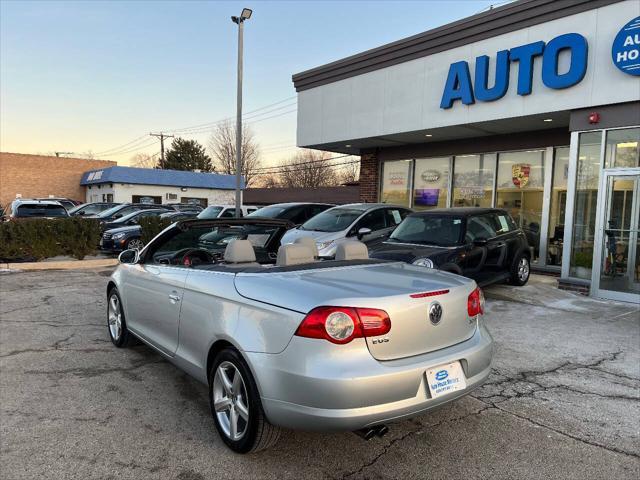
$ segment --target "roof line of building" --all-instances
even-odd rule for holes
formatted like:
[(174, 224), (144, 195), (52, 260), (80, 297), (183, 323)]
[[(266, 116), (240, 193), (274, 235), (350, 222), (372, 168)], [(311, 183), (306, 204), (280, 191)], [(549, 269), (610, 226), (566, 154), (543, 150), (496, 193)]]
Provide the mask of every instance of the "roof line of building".
[(503, 34), (622, 1), (623, 0), (519, 0), (445, 25), (422, 33), (320, 66), (293, 75), (292, 80), (297, 91), (302, 91), (433, 54)]

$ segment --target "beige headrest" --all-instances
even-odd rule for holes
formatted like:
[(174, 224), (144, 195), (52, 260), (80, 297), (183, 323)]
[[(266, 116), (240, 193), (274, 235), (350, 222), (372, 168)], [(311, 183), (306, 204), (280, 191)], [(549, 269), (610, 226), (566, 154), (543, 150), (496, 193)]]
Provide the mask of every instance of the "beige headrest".
[(230, 242), (225, 249), (224, 257), (224, 261), (228, 263), (244, 263), (255, 262), (256, 260), (255, 252), (251, 243), (249, 240), (239, 240), (237, 239)]
[(363, 243), (358, 241), (348, 241), (338, 244), (335, 256), (335, 260), (355, 260), (368, 259), (369, 257), (367, 246)]
[(315, 257), (318, 257), (319, 252), (315, 241), (312, 237), (308, 237), (304, 236), (303, 237), (299, 237), (295, 239), (294, 244), (297, 244), (305, 246), (311, 249)]
[(308, 246), (297, 244), (287, 244), (279, 247), (276, 264), (278, 266), (288, 266), (309, 263), (313, 263), (315, 259), (312, 251)]

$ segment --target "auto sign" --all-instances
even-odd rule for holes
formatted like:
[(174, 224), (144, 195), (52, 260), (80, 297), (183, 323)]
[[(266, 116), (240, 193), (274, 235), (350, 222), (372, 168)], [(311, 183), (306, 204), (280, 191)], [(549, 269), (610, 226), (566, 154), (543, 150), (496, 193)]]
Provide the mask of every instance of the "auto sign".
[(622, 71), (628, 74), (636, 76), (640, 76), (640, 16), (635, 18), (622, 27), (615, 38), (612, 47), (612, 59), (615, 66)]

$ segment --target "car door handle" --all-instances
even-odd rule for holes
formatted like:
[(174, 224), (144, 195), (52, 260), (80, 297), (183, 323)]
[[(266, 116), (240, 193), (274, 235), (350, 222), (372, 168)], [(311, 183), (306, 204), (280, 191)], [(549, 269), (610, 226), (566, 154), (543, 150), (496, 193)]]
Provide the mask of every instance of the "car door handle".
[(169, 294), (168, 296), (170, 300), (174, 303), (176, 303), (180, 301), (180, 296), (175, 294)]

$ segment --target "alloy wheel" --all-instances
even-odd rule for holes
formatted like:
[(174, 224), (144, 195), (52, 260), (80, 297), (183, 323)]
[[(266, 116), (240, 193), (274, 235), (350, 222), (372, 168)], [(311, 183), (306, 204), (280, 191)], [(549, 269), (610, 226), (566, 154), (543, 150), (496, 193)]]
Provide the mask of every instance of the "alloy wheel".
[(140, 239), (135, 238), (128, 241), (128, 248), (131, 249), (141, 250), (144, 246), (144, 242)]
[(237, 441), (243, 438), (247, 431), (249, 424), (249, 416), (248, 399), (245, 384), (242, 375), (236, 366), (232, 362), (224, 361), (218, 367), (215, 374), (213, 384), (213, 400), (215, 413), (219, 424), (225, 435), (232, 441)]
[(109, 328), (112, 338), (116, 341), (120, 338), (122, 331), (122, 314), (120, 308), (120, 304), (118, 296), (114, 294), (110, 297), (108, 307), (108, 322)]
[(528, 279), (530, 271), (529, 262), (526, 257), (522, 257), (518, 265), (518, 277), (520, 281), (524, 282)]

